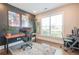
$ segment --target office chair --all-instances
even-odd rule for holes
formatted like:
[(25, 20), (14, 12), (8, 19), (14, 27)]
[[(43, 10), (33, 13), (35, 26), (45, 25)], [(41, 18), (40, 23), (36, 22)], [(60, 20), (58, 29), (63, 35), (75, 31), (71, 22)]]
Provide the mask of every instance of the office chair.
[(21, 40), (25, 43), (20, 47), (23, 48), (24, 51), (26, 47), (28, 47), (32, 48), (32, 34), (31, 30), (26, 28), (22, 28), (21, 30), (20, 28), (20, 32), (26, 34), (26, 37), (21, 38)]

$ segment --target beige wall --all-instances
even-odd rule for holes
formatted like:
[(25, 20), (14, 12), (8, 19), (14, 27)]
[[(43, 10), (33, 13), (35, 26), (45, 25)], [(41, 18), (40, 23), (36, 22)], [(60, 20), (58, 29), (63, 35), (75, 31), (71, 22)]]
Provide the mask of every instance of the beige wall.
[(63, 34), (64, 36), (71, 33), (71, 31), (73, 28), (74, 27), (79, 27), (79, 4), (70, 4), (63, 6), (49, 11), (36, 15), (37, 22), (41, 22), (40, 21), (42, 17), (47, 17), (45, 16), (51, 15), (63, 13), (64, 14), (63, 23)]

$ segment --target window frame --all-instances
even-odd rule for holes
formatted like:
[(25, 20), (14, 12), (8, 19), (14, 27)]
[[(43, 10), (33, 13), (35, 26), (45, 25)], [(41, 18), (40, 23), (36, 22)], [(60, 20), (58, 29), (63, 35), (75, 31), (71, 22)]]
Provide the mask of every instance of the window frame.
[[(40, 29), (41, 29), (40, 31), (40, 33), (42, 36), (46, 36), (46, 35), (42, 34), (41, 32), (43, 31), (41, 31), (42, 30), (42, 26), (40, 21)], [(46, 18), (49, 17), (50, 20), (50, 17), (48, 16), (47, 17), (43, 17), (41, 20), (44, 18)], [(50, 25), (49, 25), (49, 34), (50, 34)], [(46, 26), (43, 26), (43, 27), (46, 27)], [(50, 36), (47, 36), (47, 37), (50, 37)], [(49, 21), (49, 22), (51, 22)], [(51, 24), (49, 23), (49, 24)], [(47, 26), (48, 27), (48, 26)]]
[[(41, 27), (42, 27), (40, 22), (40, 34), (45, 37), (57, 38), (63, 38), (63, 33), (64, 29), (63, 25), (64, 27), (64, 14), (62, 13), (58, 13), (60, 14), (55, 14), (51, 15), (41, 18), (41, 20), (44, 18), (49, 17), (50, 21), (49, 29), (50, 35), (51, 36), (46, 36), (42, 34), (41, 33)], [(51, 16), (55, 16), (56, 15), (62, 15), (62, 37), (52, 37), (51, 32)]]
[[(7, 11), (8, 17), (8, 27), (16, 27), (16, 28), (20, 27), (21, 22), (20, 19), (20, 13), (9, 10)], [(14, 13), (16, 17), (16, 13), (17, 14), (19, 15), (18, 19), (19, 17), (19, 22), (18, 26), (16, 25), (17, 26), (13, 25), (14, 26), (10, 25), (10, 16), (12, 17), (14, 17), (9, 14), (11, 13)]]

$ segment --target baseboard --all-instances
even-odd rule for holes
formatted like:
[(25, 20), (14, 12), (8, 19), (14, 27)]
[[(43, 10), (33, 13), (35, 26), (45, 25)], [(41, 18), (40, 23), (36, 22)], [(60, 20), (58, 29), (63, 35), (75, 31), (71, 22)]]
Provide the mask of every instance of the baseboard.
[(43, 40), (56, 43), (60, 44), (64, 44), (63, 40), (61, 39), (55, 39), (46, 37), (38, 36), (37, 35), (36, 39)]
[[(24, 42), (22, 41), (16, 41), (18, 42), (10, 43), (9, 46), (10, 47), (17, 44)], [(4, 49), (4, 45), (2, 45), (1, 47), (0, 45), (0, 50), (3, 49)]]

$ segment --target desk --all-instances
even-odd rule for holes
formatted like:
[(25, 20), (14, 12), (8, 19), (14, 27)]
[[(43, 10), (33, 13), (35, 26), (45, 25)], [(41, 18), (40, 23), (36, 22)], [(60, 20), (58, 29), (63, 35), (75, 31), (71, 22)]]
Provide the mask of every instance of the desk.
[(15, 38), (21, 38), (26, 36), (26, 35), (22, 33), (19, 33), (17, 34), (5, 35), (4, 36), (6, 40), (6, 48), (8, 54), (8, 40), (13, 40)]

